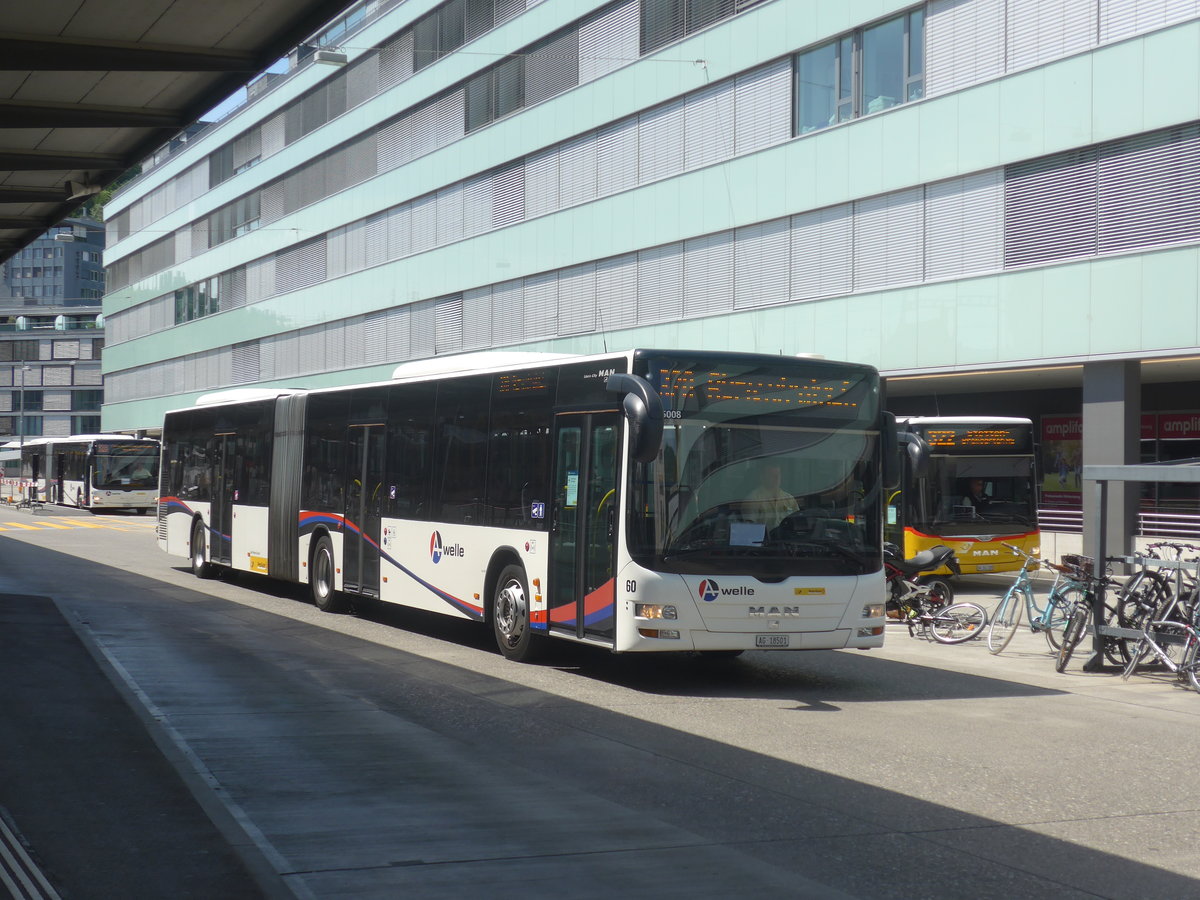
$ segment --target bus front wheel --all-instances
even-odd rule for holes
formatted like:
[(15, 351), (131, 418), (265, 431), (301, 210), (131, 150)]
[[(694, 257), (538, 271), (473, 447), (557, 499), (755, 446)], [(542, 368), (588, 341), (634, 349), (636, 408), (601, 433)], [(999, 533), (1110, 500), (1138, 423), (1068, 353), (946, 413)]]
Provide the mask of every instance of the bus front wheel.
[(332, 543), (328, 537), (323, 535), (317, 541), (312, 552), (309, 580), (311, 595), (315, 606), (323, 612), (336, 613), (344, 611), (346, 607), (344, 599), (335, 589), (335, 569)]
[(525, 573), (520, 566), (508, 565), (502, 571), (496, 585), (492, 607), (492, 621), (497, 644), (504, 657), (510, 660), (522, 662), (531, 660), (534, 654), (533, 637), (530, 625), (529, 594)]
[(197, 519), (193, 526), (191, 538), (191, 563), (193, 574), (200, 579), (212, 578), (215, 573), (213, 564), (207, 561), (205, 535), (205, 529), (202, 521)]

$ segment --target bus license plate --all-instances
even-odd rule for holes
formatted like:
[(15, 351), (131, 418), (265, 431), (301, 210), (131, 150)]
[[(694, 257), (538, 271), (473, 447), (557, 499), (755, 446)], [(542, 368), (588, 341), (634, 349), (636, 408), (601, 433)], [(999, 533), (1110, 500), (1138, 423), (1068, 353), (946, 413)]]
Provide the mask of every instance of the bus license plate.
[(981, 573), (986, 572), (992, 572), (995, 567), (991, 564), (981, 564), (976, 566), (977, 572)]
[(789, 635), (785, 634), (761, 634), (756, 636), (756, 646), (762, 648), (777, 648), (789, 646)]

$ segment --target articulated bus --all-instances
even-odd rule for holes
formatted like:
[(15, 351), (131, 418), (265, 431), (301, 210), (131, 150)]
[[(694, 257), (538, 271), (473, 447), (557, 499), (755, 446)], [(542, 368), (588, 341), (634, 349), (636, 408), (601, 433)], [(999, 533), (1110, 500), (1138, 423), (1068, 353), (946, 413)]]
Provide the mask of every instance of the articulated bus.
[[(902, 461), (901, 488), (889, 497), (885, 533), (889, 541), (903, 548), (905, 558), (939, 544), (954, 548), (963, 574), (978, 574), (1018, 570), (1024, 560), (1003, 546), (1007, 542), (1033, 554), (1039, 550), (1036, 499), (1035, 462), (1032, 422), (1028, 419), (997, 417), (901, 417), (897, 419)], [(948, 568), (934, 574), (948, 574)]]
[(157, 505), (160, 445), (156, 439), (101, 434), (27, 439), (19, 449), (19, 471), (10, 474), (6, 469), (4, 495), (12, 502), (28, 501), (61, 505), (93, 510), (135, 510), (142, 515)]
[(335, 389), (230, 391), (199, 398), (195, 406), (165, 415), (158, 540), (165, 552), (189, 558), (201, 578), (226, 567), (305, 584), (322, 610), (337, 611), (366, 598), (490, 624), (504, 656), (523, 661), (546, 635), (623, 652), (688, 651), (732, 656), (746, 649), (873, 648), (883, 643), (882, 509), (884, 460), (897, 461), (894, 420), (881, 410), (879, 377), (872, 367), (813, 359), (712, 352), (636, 350), (590, 357), (538, 354), (473, 354), (448, 361), (460, 371), (437, 371), (447, 360), (401, 365), (390, 382)]

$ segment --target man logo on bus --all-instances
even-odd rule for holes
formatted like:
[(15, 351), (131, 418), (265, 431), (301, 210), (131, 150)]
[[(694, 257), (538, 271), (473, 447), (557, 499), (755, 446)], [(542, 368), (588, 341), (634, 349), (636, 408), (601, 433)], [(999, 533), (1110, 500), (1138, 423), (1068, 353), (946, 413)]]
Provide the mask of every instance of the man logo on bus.
[(442, 557), (442, 541), (440, 533), (437, 530), (432, 533), (430, 544), (430, 553), (433, 564), (439, 563)]
[(699, 596), (705, 602), (712, 602), (718, 599), (720, 592), (717, 582), (711, 579), (707, 579), (702, 581), (699, 587)]

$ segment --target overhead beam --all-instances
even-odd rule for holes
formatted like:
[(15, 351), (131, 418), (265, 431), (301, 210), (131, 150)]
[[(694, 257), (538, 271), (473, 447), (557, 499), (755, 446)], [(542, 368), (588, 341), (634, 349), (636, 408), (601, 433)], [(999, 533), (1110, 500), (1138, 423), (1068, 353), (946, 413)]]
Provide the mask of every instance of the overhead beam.
[(0, 70), (15, 71), (91, 71), (236, 72), (256, 74), (262, 67), (257, 56), (252, 53), (182, 46), (156, 45), (111, 41), (88, 41), (9, 34), (0, 38)]
[(189, 123), (178, 110), (59, 104), (40, 104), (0, 101), (0, 120), (6, 128), (89, 128), (97, 127), (132, 128), (183, 128)]
[(0, 216), (0, 229), (25, 229), (31, 227), (41, 226), (42, 218), (35, 216)]
[(9, 203), (23, 203), (62, 202), (67, 196), (65, 188), (61, 186), (47, 187), (10, 187), (0, 186), (0, 204)]
[(0, 171), (37, 171), (76, 170), (80, 169), (95, 170), (103, 169), (123, 171), (128, 165), (126, 161), (116, 156), (96, 154), (43, 153), (0, 149)]

